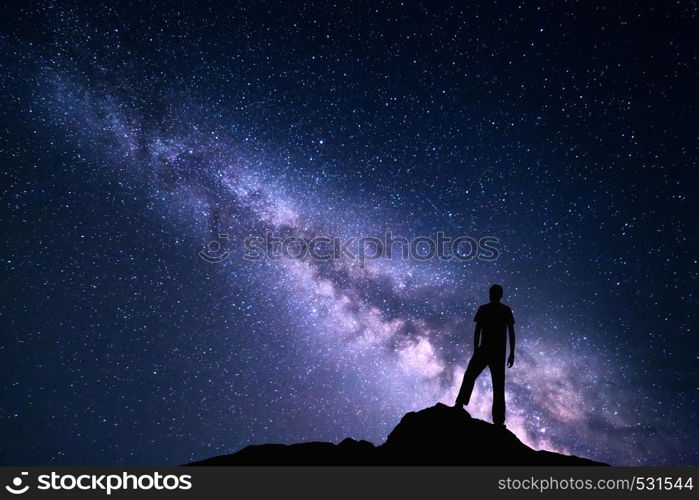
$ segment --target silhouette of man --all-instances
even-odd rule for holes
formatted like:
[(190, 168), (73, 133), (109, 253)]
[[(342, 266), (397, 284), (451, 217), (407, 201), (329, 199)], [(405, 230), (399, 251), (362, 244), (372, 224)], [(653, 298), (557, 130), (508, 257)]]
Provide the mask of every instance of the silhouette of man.
[(495, 425), (505, 426), (505, 398), (504, 391), (505, 371), (506, 331), (509, 332), (510, 353), (507, 362), (508, 369), (513, 367), (515, 344), (514, 319), (511, 308), (500, 302), (503, 296), (503, 287), (494, 283), (489, 290), (490, 302), (479, 307), (474, 320), (476, 324), (474, 335), (474, 353), (467, 367), (460, 390), (455, 403), (455, 407), (460, 408), (469, 402), (476, 379), (487, 366), (490, 370), (493, 390), (492, 419)]

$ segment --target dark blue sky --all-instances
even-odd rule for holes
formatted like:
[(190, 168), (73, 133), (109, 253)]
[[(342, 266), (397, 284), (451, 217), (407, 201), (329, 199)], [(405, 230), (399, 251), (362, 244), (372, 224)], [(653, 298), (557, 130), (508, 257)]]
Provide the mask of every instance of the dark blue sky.
[[(0, 217), (3, 226), (0, 359), (0, 462), (4, 464), (175, 464), (233, 451), (249, 443), (365, 438), (380, 443), (405, 412), (452, 399), (472, 349), (472, 318), (492, 282), (502, 283), (518, 324), (518, 361), (508, 375), (508, 424), (527, 444), (620, 464), (696, 464), (696, 221), (696, 7), (688, 2), (670, 6), (497, 2), (440, 8), (428, 3), (341, 6), (283, 3), (169, 5), (18, 2), (0, 12), (0, 158), (3, 163)], [(354, 262), (244, 261), (242, 238), (259, 234), (373, 236), (389, 231), (404, 236), (496, 236), (501, 256), (494, 262), (378, 260), (360, 268)], [(206, 263), (197, 254), (222, 231), (231, 257), (221, 264)], [(470, 412), (489, 419), (489, 381), (483, 376)]]

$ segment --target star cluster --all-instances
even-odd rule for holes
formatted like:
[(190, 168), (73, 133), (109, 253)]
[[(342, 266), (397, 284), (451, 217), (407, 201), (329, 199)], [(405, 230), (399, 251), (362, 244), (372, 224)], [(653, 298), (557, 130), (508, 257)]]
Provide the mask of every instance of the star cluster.
[[(517, 321), (517, 359), (506, 375), (508, 427), (529, 445), (623, 465), (696, 464), (696, 284), (694, 75), (694, 5), (614, 7), (553, 2), (436, 7), (428, 3), (338, 6), (295, 3), (172, 6), (39, 2), (4, 7), (1, 35), (2, 220), (5, 233), (2, 255), (0, 461), (5, 464), (176, 464), (230, 452), (248, 444), (353, 438), (382, 442), (404, 413), (442, 402), (452, 404), (472, 348), (473, 315), (493, 282), (502, 284)], [(359, 265), (355, 260), (244, 260), (243, 238), (268, 232), (298, 237), (402, 235), (496, 236), (501, 254), (495, 262), (382, 259)], [(490, 419), (489, 379), (483, 375), (468, 409), (475, 417)], [(229, 257), (216, 265), (200, 259), (198, 252), (223, 233)]]

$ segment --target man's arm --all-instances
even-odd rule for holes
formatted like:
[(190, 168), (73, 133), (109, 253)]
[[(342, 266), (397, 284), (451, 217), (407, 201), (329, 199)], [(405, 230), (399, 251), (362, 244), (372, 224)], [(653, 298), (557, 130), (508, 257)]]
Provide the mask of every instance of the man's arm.
[(514, 323), (508, 324), (510, 352), (507, 364), (508, 368), (512, 367), (514, 363), (515, 342), (515, 338)]
[(477, 348), (478, 348), (480, 340), (482, 327), (481, 327), (480, 323), (476, 323), (476, 325), (474, 333), (474, 353)]

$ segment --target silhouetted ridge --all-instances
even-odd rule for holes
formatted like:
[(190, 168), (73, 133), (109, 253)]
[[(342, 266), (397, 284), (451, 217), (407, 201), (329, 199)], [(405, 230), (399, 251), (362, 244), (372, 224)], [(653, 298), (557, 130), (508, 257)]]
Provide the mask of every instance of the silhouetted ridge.
[(337, 444), (322, 442), (310, 442), (290, 445), (274, 444), (251, 445), (233, 454), (215, 457), (190, 464), (195, 465), (608, 465), (592, 460), (545, 451), (536, 451), (523, 444), (511, 431), (471, 417), (468, 412), (439, 403), (434, 406), (420, 411), (407, 413), (389, 435), (385, 443), (377, 447), (367, 441), (348, 438)]

